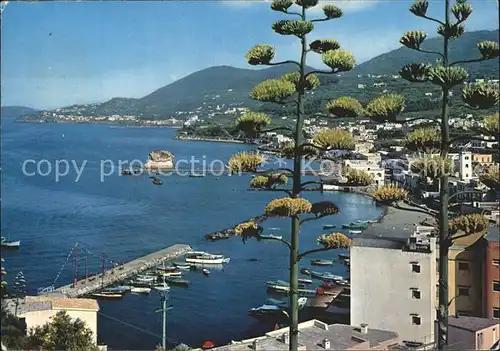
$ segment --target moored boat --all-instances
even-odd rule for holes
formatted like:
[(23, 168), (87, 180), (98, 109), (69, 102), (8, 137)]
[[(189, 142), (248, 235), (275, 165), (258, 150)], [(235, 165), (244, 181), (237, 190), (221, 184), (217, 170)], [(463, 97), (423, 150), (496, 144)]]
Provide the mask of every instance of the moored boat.
[(154, 289), (158, 291), (169, 291), (170, 289), (170, 288), (166, 282), (161, 283), (163, 284), (158, 284), (154, 286)]
[(137, 281), (142, 282), (146, 282), (150, 283), (154, 281), (155, 280), (155, 276), (142, 275), (137, 277)]
[(264, 238), (275, 239), (280, 240), (284, 237), (281, 236), (278, 236), (270, 234), (271, 235), (261, 235), (261, 239), (262, 238), (266, 239)]
[(349, 234), (360, 234), (364, 231), (361, 230), (349, 230)]
[(123, 286), (118, 286), (114, 287), (111, 287), (103, 289), (101, 292), (106, 293), (111, 293), (122, 294), (130, 290), (130, 288)]
[(132, 287), (131, 290), (132, 293), (136, 293), (149, 294), (151, 292), (151, 288), (147, 287)]
[(322, 266), (329, 266), (333, 265), (333, 261), (331, 260), (326, 260), (318, 259), (316, 260), (311, 260), (311, 265)]
[(178, 277), (182, 276), (182, 272), (179, 270), (180, 271), (164, 272), (160, 272), (160, 276), (161, 275), (164, 277)]
[(323, 229), (331, 229), (336, 228), (336, 225), (331, 224), (327, 224), (323, 226)]
[(338, 256), (340, 260), (347, 259), (351, 258), (350, 257), (350, 255), (348, 254), (343, 254), (339, 253)]
[(332, 281), (336, 282), (344, 279), (343, 278), (342, 276), (335, 275), (328, 272), (316, 272), (312, 271), (311, 274), (312, 277), (326, 281)]
[(19, 248), (20, 244), (20, 240), (16, 241), (11, 241), (4, 237), (1, 237), (1, 247), (10, 248)]
[(342, 224), (342, 228), (345, 229), (351, 229), (356, 230), (363, 229), (363, 230), (368, 228), (368, 223), (364, 222), (352, 222), (349, 224)]
[(187, 287), (189, 285), (189, 281), (185, 279), (180, 279), (176, 277), (166, 277), (165, 280), (167, 283), (173, 286), (183, 286)]
[(310, 275), (311, 273), (311, 271), (310, 270), (306, 268), (302, 268), (300, 271), (301, 274), (306, 275)]
[(100, 299), (119, 299), (123, 297), (123, 295), (119, 293), (112, 293), (98, 292), (100, 293), (95, 293), (91, 295), (92, 297)]
[(173, 263), (176, 268), (180, 269), (187, 270), (191, 269), (191, 265), (184, 262), (175, 262)]
[(223, 255), (204, 253), (206, 252), (203, 252), (199, 253), (194, 253), (186, 255), (185, 259), (187, 263), (202, 264), (218, 264), (227, 263), (231, 260), (229, 258), (225, 258)]
[(312, 280), (311, 279), (307, 279), (299, 278), (298, 281), (298, 283), (307, 284), (312, 284)]
[(255, 308), (250, 309), (248, 312), (249, 315), (256, 317), (262, 317), (277, 316), (282, 314), (283, 313), (281, 307), (274, 305), (262, 305), (262, 306)]
[(205, 269), (202, 270), (202, 272), (205, 276), (209, 276), (210, 275), (210, 271), (209, 270), (205, 268)]
[(178, 270), (178, 267), (174, 266), (166, 266), (162, 265), (164, 266), (157, 266), (156, 269), (160, 271), (163, 271), (167, 272), (176, 271)]

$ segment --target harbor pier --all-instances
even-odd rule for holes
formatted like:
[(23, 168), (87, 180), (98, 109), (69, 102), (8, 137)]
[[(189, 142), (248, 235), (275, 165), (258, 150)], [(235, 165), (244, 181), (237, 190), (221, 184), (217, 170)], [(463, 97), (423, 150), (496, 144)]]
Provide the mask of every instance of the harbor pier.
[(192, 250), (189, 245), (177, 244), (166, 248), (114, 267), (106, 271), (100, 273), (77, 281), (73, 283), (58, 288), (49, 293), (56, 294), (65, 296), (69, 298), (76, 298), (85, 296), (96, 292), (111, 285), (118, 283), (137, 275), (160, 264), (165, 261), (174, 260)]

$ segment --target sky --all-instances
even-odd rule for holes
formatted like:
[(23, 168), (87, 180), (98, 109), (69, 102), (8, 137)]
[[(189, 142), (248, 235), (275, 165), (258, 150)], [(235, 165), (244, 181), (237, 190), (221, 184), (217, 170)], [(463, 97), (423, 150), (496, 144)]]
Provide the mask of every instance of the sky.
[[(254, 68), (246, 63), (244, 55), (253, 45), (265, 43), (275, 46), (277, 60), (299, 58), (299, 43), (297, 38), (275, 34), (271, 28), (273, 22), (286, 18), (295, 18), (271, 10), (269, 2), (249, 1), (158, 2), (140, 1), (93, 1), (89, 2), (9, 2), (2, 13), (1, 50), (1, 106), (18, 105), (42, 109), (49, 109), (81, 103), (103, 102), (115, 97), (142, 97), (161, 87), (198, 70), (212, 66), (227, 65), (244, 68)], [(407, 10), (412, 1), (402, 0), (344, 0), (327, 2), (339, 6), (345, 12), (342, 18), (316, 24), (309, 40), (332, 38), (339, 41), (343, 49), (351, 51), (355, 56), (358, 64), (400, 46), (398, 42), (404, 31), (422, 29), (431, 37), (436, 36), (435, 23), (416, 17)], [(466, 23), (466, 30), (498, 29), (498, 0), (469, 0), (475, 10)], [(441, 0), (431, 0), (428, 14), (442, 18), (444, 10)], [(308, 65), (315, 67), (322, 67), (319, 55), (312, 53), (308, 57)], [(308, 18), (322, 18), (321, 5), (308, 11)]]

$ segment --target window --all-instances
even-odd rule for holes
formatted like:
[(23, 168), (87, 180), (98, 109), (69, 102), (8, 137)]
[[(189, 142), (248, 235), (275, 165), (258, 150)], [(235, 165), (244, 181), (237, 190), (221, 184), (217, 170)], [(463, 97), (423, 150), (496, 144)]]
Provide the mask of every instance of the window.
[(500, 265), (500, 259), (493, 259), (492, 262), (493, 260), (493, 265), (498, 266)]
[(468, 271), (469, 269), (469, 263), (467, 262), (458, 262), (458, 269), (461, 271), (465, 271), (463, 270)]
[(412, 298), (416, 299), (420, 299), (421, 297), (421, 292), (417, 289), (412, 289)]
[(466, 179), (468, 177), (468, 173), (466, 173), (465, 175)]
[(469, 156), (465, 156), (465, 160), (469, 160)]
[(469, 164), (465, 164), (465, 168), (469, 168)]
[(461, 296), (469, 296), (469, 293), (470, 287), (462, 286), (458, 288), (458, 295)]
[(415, 325), (421, 325), (421, 320), (420, 316), (416, 315), (412, 315), (412, 324)]
[(493, 281), (493, 291), (496, 292), (500, 292), (500, 281)]
[(477, 334), (477, 345), (476, 349), (479, 350), (483, 349), (483, 333), (481, 332)]
[(500, 319), (500, 308), (496, 307), (494, 307), (493, 310), (493, 318), (498, 319)]
[(412, 272), (419, 273), (420, 273), (421, 269), (420, 270), (420, 265), (418, 264), (414, 264), (416, 263), (412, 264)]

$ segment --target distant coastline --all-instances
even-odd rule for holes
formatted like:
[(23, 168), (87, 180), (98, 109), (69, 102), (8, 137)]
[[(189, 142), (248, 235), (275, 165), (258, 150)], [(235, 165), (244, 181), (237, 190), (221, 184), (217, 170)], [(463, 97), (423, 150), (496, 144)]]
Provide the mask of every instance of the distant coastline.
[(210, 138), (197, 137), (181, 136), (176, 136), (174, 139), (180, 140), (195, 141), (213, 142), (232, 143), (241, 144), (245, 144), (245, 142), (240, 140), (230, 139)]
[(53, 120), (46, 120), (38, 119), (36, 120), (16, 119), (15, 123), (21, 123), (44, 124), (96, 124), (107, 125), (113, 128), (164, 128), (179, 129), (183, 126), (172, 125), (156, 124), (143, 123), (145, 124), (137, 123), (125, 123), (110, 121), (69, 121), (63, 120), (59, 121)]

